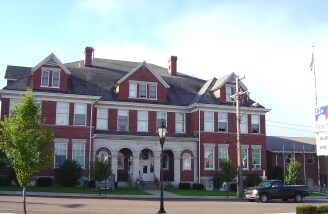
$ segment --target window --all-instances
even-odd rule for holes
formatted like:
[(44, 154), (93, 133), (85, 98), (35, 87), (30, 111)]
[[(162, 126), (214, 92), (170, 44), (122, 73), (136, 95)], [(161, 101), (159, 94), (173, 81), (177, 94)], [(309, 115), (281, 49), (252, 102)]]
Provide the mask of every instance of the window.
[(118, 110), (117, 128), (120, 131), (128, 131), (128, 123), (129, 115), (128, 117), (129, 111), (127, 110)]
[(156, 129), (160, 128), (162, 124), (162, 119), (164, 120), (164, 124), (167, 128), (167, 113), (165, 112), (157, 112), (156, 121)]
[(50, 72), (46, 70), (43, 70), (42, 73), (41, 82), (41, 86), (43, 86), (48, 87), (49, 85), (49, 74)]
[(214, 169), (214, 148), (206, 148), (205, 146), (204, 153), (204, 168), (207, 169)]
[(213, 132), (214, 128), (214, 112), (206, 112), (205, 110), (204, 115), (204, 131), (211, 132)]
[(137, 127), (137, 131), (142, 132), (147, 132), (148, 130), (148, 111), (138, 111), (137, 117), (138, 117)]
[(85, 126), (86, 124), (86, 104), (80, 103), (75, 103), (74, 116), (74, 125), (76, 125)]
[(307, 159), (307, 163), (309, 164), (313, 164), (314, 162), (314, 154), (308, 153), (307, 155), (306, 153)]
[(261, 149), (259, 148), (253, 148), (252, 151), (252, 169), (261, 169)]
[(230, 97), (236, 93), (236, 89), (235, 86), (229, 85), (227, 85), (226, 88), (226, 101), (233, 101), (234, 99)]
[(61, 166), (67, 158), (67, 143), (55, 143), (55, 150), (54, 152), (55, 154), (54, 167), (57, 168)]
[(137, 98), (137, 84), (135, 83), (130, 83), (129, 86), (129, 97), (132, 98)]
[(244, 169), (248, 169), (248, 149), (246, 148), (242, 148), (241, 150), (241, 154), (242, 168)]
[(228, 130), (228, 115), (227, 113), (219, 112), (218, 115), (218, 126), (219, 132), (227, 132)]
[(292, 154), (284, 154), (285, 165), (289, 164), (292, 158)]
[(219, 168), (221, 168), (221, 164), (224, 160), (228, 160), (229, 159), (228, 154), (228, 148), (220, 148), (219, 146), (219, 158), (218, 156), (219, 164)]
[(120, 152), (118, 153), (117, 162), (117, 168), (120, 169), (124, 169), (124, 155)]
[(8, 117), (9, 119), (12, 114), (12, 110), (13, 112), (14, 106), (15, 106), (19, 104), (20, 100), (16, 99), (10, 99), (9, 110), (9, 116)]
[(59, 88), (60, 78), (60, 72), (57, 71), (53, 71), (52, 74), (52, 87), (56, 87)]
[(167, 154), (163, 154), (163, 169), (164, 169), (168, 170), (169, 168), (169, 158)]
[(240, 119), (240, 132), (244, 134), (248, 133), (248, 125), (247, 114), (245, 114), (241, 116)]
[(182, 169), (185, 170), (191, 170), (191, 155), (188, 153), (184, 153), (182, 159), (182, 163), (183, 161), (182, 165)]
[(82, 168), (86, 167), (85, 166), (85, 144), (83, 143), (73, 143), (72, 148), (72, 159), (76, 161), (81, 167)]
[(181, 113), (176, 113), (175, 116), (175, 128), (176, 133), (184, 133), (185, 131), (185, 114)]
[(143, 84), (140, 84), (139, 87), (139, 97), (142, 98), (147, 98), (147, 85)]
[(67, 102), (57, 102), (56, 107), (56, 125), (69, 125), (69, 103)]
[(157, 99), (157, 86), (155, 85), (150, 85), (149, 88), (149, 98), (153, 99)]
[(260, 133), (260, 119), (259, 115), (251, 115), (251, 123), (252, 133)]
[(104, 108), (97, 108), (97, 115), (96, 128), (99, 130), (107, 130), (108, 128), (108, 109)]
[(101, 161), (107, 161), (108, 159), (108, 153), (106, 151), (102, 151), (100, 152), (99, 152), (98, 156), (98, 160)]

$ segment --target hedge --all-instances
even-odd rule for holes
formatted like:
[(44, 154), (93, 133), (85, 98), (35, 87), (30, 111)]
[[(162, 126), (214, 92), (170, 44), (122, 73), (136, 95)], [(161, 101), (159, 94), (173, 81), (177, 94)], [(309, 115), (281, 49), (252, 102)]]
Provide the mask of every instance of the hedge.
[(189, 183), (179, 183), (179, 189), (191, 189), (191, 184)]
[(297, 206), (296, 209), (296, 214), (316, 214), (317, 212), (317, 207), (312, 205), (299, 205), (301, 206)]
[(37, 186), (42, 187), (50, 187), (52, 183), (53, 179), (50, 177), (39, 177), (37, 180)]
[(193, 183), (192, 188), (192, 189), (197, 190), (204, 190), (204, 184), (200, 183)]

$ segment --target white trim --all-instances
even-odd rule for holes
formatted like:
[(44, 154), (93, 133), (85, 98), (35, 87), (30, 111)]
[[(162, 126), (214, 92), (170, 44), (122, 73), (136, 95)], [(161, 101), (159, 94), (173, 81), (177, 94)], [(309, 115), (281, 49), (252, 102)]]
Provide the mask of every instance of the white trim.
[(34, 67), (31, 70), (31, 72), (32, 76), (34, 72), (47, 62), (51, 59), (52, 59), (56, 62), (59, 67), (63, 69), (63, 70), (66, 74), (70, 75), (71, 73), (63, 64), (55, 55), (56, 54), (52, 53), (47, 57)]

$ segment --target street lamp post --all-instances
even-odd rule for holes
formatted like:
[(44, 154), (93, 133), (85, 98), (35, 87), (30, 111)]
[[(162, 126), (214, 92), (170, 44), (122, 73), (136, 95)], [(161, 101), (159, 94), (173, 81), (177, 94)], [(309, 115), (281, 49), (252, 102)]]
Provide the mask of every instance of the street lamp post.
[(242, 174), (241, 155), (241, 151), (240, 132), (240, 117), (239, 95), (239, 78), (237, 75), (236, 80), (236, 96), (237, 94), (235, 101), (236, 99), (236, 119), (237, 137), (237, 167), (238, 165), (237, 174), (237, 181), (238, 187), (237, 185), (238, 193), (238, 198), (242, 198), (243, 196), (242, 190), (243, 188)]
[(160, 203), (160, 208), (158, 212), (158, 214), (162, 214), (167, 212), (164, 209), (163, 192), (163, 147), (165, 140), (165, 136), (167, 132), (167, 130), (164, 123), (164, 119), (162, 117), (161, 127), (159, 128), (158, 129), (159, 136), (161, 148), (160, 157), (160, 180), (161, 186)]

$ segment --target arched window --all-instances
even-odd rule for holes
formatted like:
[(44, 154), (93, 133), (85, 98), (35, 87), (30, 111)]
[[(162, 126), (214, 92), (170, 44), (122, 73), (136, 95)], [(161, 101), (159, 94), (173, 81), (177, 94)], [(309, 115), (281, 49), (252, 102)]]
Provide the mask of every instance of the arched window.
[(163, 154), (163, 169), (169, 169), (169, 158), (167, 154)]
[(182, 159), (183, 162), (182, 167), (183, 170), (191, 170), (191, 155), (188, 153), (184, 153)]
[(117, 162), (117, 168), (120, 169), (124, 169), (124, 155), (120, 152), (118, 153)]
[(100, 152), (99, 152), (98, 156), (98, 160), (101, 161), (109, 160), (108, 159), (108, 153), (106, 151), (102, 151)]

